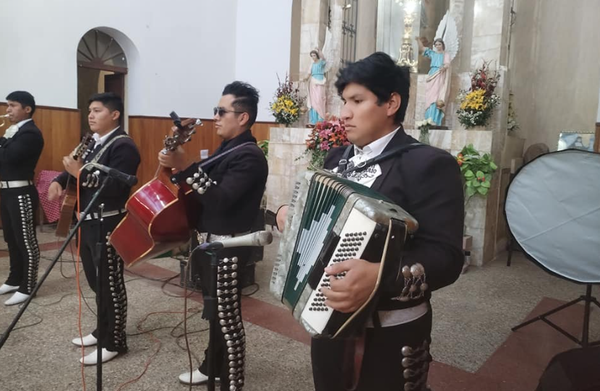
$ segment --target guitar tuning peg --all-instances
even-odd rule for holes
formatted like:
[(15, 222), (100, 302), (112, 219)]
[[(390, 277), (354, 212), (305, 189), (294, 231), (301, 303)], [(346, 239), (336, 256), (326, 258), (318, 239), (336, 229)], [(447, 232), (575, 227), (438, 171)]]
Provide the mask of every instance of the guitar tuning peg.
[(198, 183), (193, 183), (192, 186), (193, 189), (196, 190), (200, 187)]
[(201, 187), (197, 189), (197, 192), (202, 195), (203, 194), (205, 193), (206, 189), (202, 187)]
[(194, 181), (195, 180), (191, 177), (187, 177), (189, 178), (186, 178), (186, 182), (188, 185), (192, 185), (192, 184)]

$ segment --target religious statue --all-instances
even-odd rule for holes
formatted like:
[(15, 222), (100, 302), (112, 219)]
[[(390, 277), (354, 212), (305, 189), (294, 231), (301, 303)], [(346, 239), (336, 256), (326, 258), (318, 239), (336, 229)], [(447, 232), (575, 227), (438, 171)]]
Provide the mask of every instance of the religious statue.
[(327, 83), (326, 75), (328, 71), (336, 72), (340, 64), (341, 53), (343, 10), (341, 5), (331, 5), (331, 25), (327, 28), (325, 36), (325, 41), (320, 51), (317, 46), (310, 53), (312, 61), (310, 71), (305, 79), (307, 82), (307, 105), (309, 116), (308, 123), (313, 125), (327, 118)]
[(315, 124), (325, 118), (326, 108), (326, 79), (325, 75), (327, 62), (321, 50), (315, 49), (310, 52), (310, 55), (313, 61), (311, 65), (311, 69), (306, 79), (308, 83), (307, 106), (309, 110), (309, 124)]
[(456, 25), (448, 11), (438, 26), (432, 49), (425, 47), (421, 36), (416, 38), (419, 48), (419, 52), (431, 59), (431, 65), (426, 82), (426, 106), (425, 119), (431, 119), (437, 126), (441, 125), (444, 117), (444, 111), (448, 97), (451, 76), (450, 65), (458, 51), (458, 35)]

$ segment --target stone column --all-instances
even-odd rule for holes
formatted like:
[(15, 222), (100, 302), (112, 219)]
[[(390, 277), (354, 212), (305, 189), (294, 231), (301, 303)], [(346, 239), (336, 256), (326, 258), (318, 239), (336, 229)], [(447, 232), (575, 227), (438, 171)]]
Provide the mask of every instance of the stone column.
[[(495, 92), (501, 99), (500, 105), (496, 108), (493, 116), (487, 128), (491, 135), (491, 150), (482, 152), (489, 152), (499, 167), (501, 166), (502, 153), (505, 145), (509, 93), (508, 89), (509, 83), (506, 65), (508, 37), (508, 29), (510, 22), (510, 0), (474, 0), (473, 12), (470, 69), (482, 66), (483, 61), (490, 62), (490, 67), (499, 71), (500, 75), (500, 80)], [(475, 256), (471, 258), (474, 264), (481, 265), (486, 262), (492, 260), (501, 249), (496, 246), (496, 234), (501, 215), (500, 194), (501, 170), (499, 169), (494, 176), (491, 188), (487, 198), (473, 197), (468, 209), (465, 223), (468, 233), (474, 236), (473, 249)], [(463, 88), (467, 88), (470, 80), (468, 73), (461, 73), (460, 79), (463, 84)]]
[(279, 206), (289, 203), (291, 199), (294, 184), (298, 173), (305, 171), (308, 164), (308, 160), (304, 153), (306, 149), (305, 142), (312, 129), (302, 128), (292, 128), (272, 127), (270, 135), (268, 159), (269, 173), (265, 193), (267, 197), (267, 208), (275, 212)]

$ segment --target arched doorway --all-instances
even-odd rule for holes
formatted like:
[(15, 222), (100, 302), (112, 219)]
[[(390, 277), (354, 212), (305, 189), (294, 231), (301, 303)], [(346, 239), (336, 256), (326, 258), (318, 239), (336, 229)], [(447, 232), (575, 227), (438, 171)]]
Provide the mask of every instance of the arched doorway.
[(108, 34), (95, 28), (85, 34), (80, 41), (77, 49), (78, 81), (78, 107), (81, 113), (81, 129), (82, 135), (88, 131), (87, 117), (88, 109), (88, 100), (91, 95), (102, 92), (114, 92), (118, 94), (125, 100), (125, 76), (128, 70), (127, 59), (123, 50), (116, 40)]

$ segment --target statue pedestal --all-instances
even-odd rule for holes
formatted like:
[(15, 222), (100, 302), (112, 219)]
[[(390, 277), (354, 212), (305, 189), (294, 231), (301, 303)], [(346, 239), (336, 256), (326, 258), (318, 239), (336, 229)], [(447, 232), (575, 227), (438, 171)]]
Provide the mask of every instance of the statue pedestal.
[(279, 206), (290, 203), (294, 184), (298, 173), (307, 169), (308, 161), (308, 156), (304, 155), (306, 148), (306, 140), (309, 136), (312, 129), (308, 128), (297, 128), (271, 127), (270, 132), (269, 151), (268, 156), (269, 174), (265, 193), (267, 197), (267, 208), (275, 212)]

